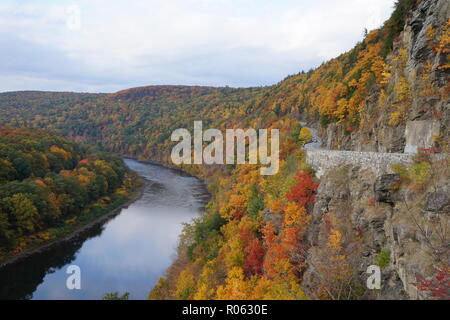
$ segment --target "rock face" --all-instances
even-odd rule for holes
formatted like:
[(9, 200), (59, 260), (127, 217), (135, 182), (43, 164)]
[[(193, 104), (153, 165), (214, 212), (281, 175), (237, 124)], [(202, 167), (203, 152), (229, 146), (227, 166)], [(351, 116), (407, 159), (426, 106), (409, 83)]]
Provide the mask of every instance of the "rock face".
[(401, 179), (400, 175), (396, 174), (387, 174), (381, 176), (377, 178), (374, 185), (374, 189), (375, 197), (376, 201), (384, 203), (393, 204), (395, 200), (395, 194), (397, 191)]
[[(439, 90), (446, 90), (450, 79), (450, 69), (440, 68), (448, 58), (446, 53), (437, 53), (432, 50), (427, 33), (431, 28), (437, 29), (445, 25), (450, 17), (450, 0), (422, 0), (407, 22), (398, 40), (394, 45), (394, 51), (387, 59), (394, 71), (391, 81), (392, 88), (400, 84), (401, 74), (405, 76), (410, 87), (410, 101), (403, 121), (395, 125), (389, 124), (390, 114), (395, 110), (391, 107), (396, 102), (395, 94), (390, 93), (385, 104), (381, 106), (377, 105), (379, 92), (375, 90), (369, 91), (365, 104), (365, 111), (363, 116), (363, 123), (359, 129), (349, 134), (342, 125), (331, 124), (324, 128), (319, 129), (320, 136), (326, 143), (326, 148), (334, 150), (386, 152), (393, 153), (416, 152), (418, 148), (428, 148), (434, 145), (434, 136), (442, 135), (449, 143), (450, 117), (450, 100), (437, 92), (423, 94), (423, 86), (418, 79), (424, 68), (430, 68), (430, 76), (427, 81), (432, 83)], [(393, 63), (403, 50), (407, 52), (406, 60), (401, 69)]]
[(437, 213), (450, 213), (450, 189), (448, 184), (438, 190), (428, 194), (426, 199), (425, 206), (426, 211)]
[[(310, 247), (307, 260), (310, 264), (304, 274), (302, 284), (308, 294), (315, 298), (315, 289), (320, 281), (316, 266), (323, 257), (323, 252), (327, 245), (330, 229), (337, 230), (342, 234), (343, 244), (342, 254), (346, 256), (346, 263), (350, 264), (359, 287), (364, 289), (358, 298), (367, 299), (427, 299), (426, 295), (415, 287), (417, 274), (426, 277), (433, 275), (435, 262), (440, 259), (449, 260), (450, 239), (444, 235), (450, 233), (450, 219), (449, 196), (450, 186), (447, 176), (440, 172), (435, 180), (425, 186), (424, 190), (413, 191), (406, 185), (400, 184), (400, 176), (395, 174), (386, 174), (379, 176), (371, 170), (364, 170), (349, 164), (329, 170), (322, 176), (316, 202), (311, 213), (313, 218), (307, 236)], [(379, 263), (379, 257), (384, 254), (386, 260), (382, 269), (382, 291), (374, 291), (366, 289), (367, 276), (366, 271), (368, 267)], [(436, 166), (445, 171), (443, 163)]]
[(424, 149), (428, 149), (434, 147), (434, 139), (440, 135), (440, 129), (441, 125), (439, 120), (430, 120), (428, 121), (409, 121), (406, 126), (405, 134), (406, 140), (405, 153), (417, 153), (420, 148)]
[[(426, 293), (418, 291), (416, 284), (418, 274), (426, 278), (434, 275), (436, 263), (450, 263), (450, 201), (449, 162), (438, 156), (433, 157), (433, 175), (429, 183), (421, 184), (411, 181), (408, 185), (390, 169), (392, 163), (410, 164), (419, 148), (437, 147), (443, 149), (450, 145), (450, 101), (448, 94), (450, 79), (450, 68), (440, 68), (448, 58), (446, 52), (436, 52), (430, 44), (428, 33), (432, 30), (441, 30), (450, 18), (450, 0), (421, 0), (407, 20), (403, 31), (394, 44), (393, 53), (386, 59), (393, 71), (389, 85), (391, 89), (401, 85), (401, 78), (409, 84), (409, 98), (401, 121), (394, 125), (390, 120), (396, 101), (395, 90), (386, 90), (386, 100), (380, 105), (376, 88), (369, 88), (359, 129), (350, 133), (341, 125), (334, 123), (318, 130), (327, 150), (307, 150), (307, 162), (316, 170), (321, 182), (312, 214), (312, 220), (307, 236), (310, 247), (306, 258), (307, 268), (303, 275), (303, 286), (307, 294), (313, 297), (321, 296), (316, 290), (320, 283), (326, 282), (327, 271), (320, 271), (318, 265), (327, 258), (329, 244), (330, 230), (337, 230), (342, 237), (343, 244), (340, 253), (350, 267), (361, 292), (359, 298), (376, 299), (428, 299)], [(382, 264), (382, 290), (377, 292), (366, 289), (367, 266)], [(434, 90), (424, 92), (427, 81)], [(426, 81), (421, 78), (425, 73), (428, 77)], [(329, 270), (335, 265), (330, 262)]]

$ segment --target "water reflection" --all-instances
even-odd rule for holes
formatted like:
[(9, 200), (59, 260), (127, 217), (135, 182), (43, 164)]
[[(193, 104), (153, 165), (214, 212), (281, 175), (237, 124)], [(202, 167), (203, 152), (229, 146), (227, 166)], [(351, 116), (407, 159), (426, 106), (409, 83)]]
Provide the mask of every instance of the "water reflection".
[[(20, 262), (0, 270), (0, 299), (99, 299), (104, 293), (113, 291), (130, 292), (132, 299), (142, 299), (146, 297), (150, 289), (170, 264), (173, 257), (183, 222), (187, 222), (197, 215), (206, 202), (208, 197), (203, 184), (198, 180), (175, 171), (154, 165), (141, 163), (127, 159), (128, 166), (150, 181), (142, 198), (103, 225), (92, 229), (82, 235), (76, 240), (53, 247), (46, 252), (34, 255)], [(65, 285), (67, 277), (66, 270), (70, 263), (81, 267), (82, 290), (67, 290)]]

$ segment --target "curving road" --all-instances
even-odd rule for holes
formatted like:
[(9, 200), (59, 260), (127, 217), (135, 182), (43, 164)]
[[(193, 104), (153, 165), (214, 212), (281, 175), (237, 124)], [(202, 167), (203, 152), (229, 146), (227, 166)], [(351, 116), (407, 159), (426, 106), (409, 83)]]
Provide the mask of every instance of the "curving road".
[(311, 132), (313, 137), (310, 143), (305, 144), (303, 148), (305, 149), (303, 150), (320, 150), (324, 149), (323, 147), (323, 143), (322, 139), (318, 136), (318, 130), (313, 128), (307, 127), (307, 123), (305, 122), (300, 122), (303, 128), (304, 127), (308, 128)]

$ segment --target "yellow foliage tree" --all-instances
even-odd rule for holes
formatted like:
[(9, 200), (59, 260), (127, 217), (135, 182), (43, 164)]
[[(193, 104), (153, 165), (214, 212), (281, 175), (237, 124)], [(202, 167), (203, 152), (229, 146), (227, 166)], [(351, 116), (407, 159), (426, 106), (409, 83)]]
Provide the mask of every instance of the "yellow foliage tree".
[(304, 127), (300, 130), (299, 139), (304, 144), (305, 144), (311, 141), (312, 137), (313, 137), (310, 129), (306, 127)]
[(66, 151), (63, 149), (56, 146), (51, 146), (50, 149), (51, 152), (59, 154), (63, 157), (63, 159), (67, 161), (67, 160), (71, 159), (72, 155), (71, 153)]
[(251, 299), (254, 300), (306, 300), (307, 298), (301, 288), (296, 279), (291, 276), (284, 279), (271, 280), (264, 276), (257, 280), (257, 282), (253, 291)]
[(307, 228), (312, 218), (309, 214), (308, 216), (306, 209), (294, 202), (289, 202), (285, 211), (284, 220), (284, 224), (289, 227), (292, 226), (298, 227), (297, 228), (302, 231), (306, 231)]
[(250, 283), (245, 280), (244, 272), (242, 268), (238, 267), (233, 267), (230, 271), (225, 281), (225, 286), (219, 286), (217, 290), (217, 300), (248, 300), (251, 295), (251, 288)]
[(181, 271), (179, 276), (176, 282), (176, 286), (175, 290), (173, 294), (176, 299), (184, 300), (189, 299), (191, 299), (195, 292), (196, 283), (195, 282), (194, 276), (191, 272), (187, 270), (182, 270), (184, 271)]

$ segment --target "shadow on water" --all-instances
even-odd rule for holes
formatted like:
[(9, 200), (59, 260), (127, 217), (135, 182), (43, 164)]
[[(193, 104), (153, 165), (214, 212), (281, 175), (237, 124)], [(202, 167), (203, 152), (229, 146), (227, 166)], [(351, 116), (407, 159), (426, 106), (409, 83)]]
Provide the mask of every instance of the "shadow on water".
[(31, 299), (37, 287), (42, 283), (45, 276), (54, 272), (56, 269), (60, 269), (69, 264), (74, 260), (78, 251), (86, 240), (99, 236), (103, 232), (104, 225), (97, 225), (83, 232), (69, 241), (58, 243), (38, 253), (34, 254), (27, 258), (12, 264), (7, 265), (0, 270), (0, 300), (12, 300)]

